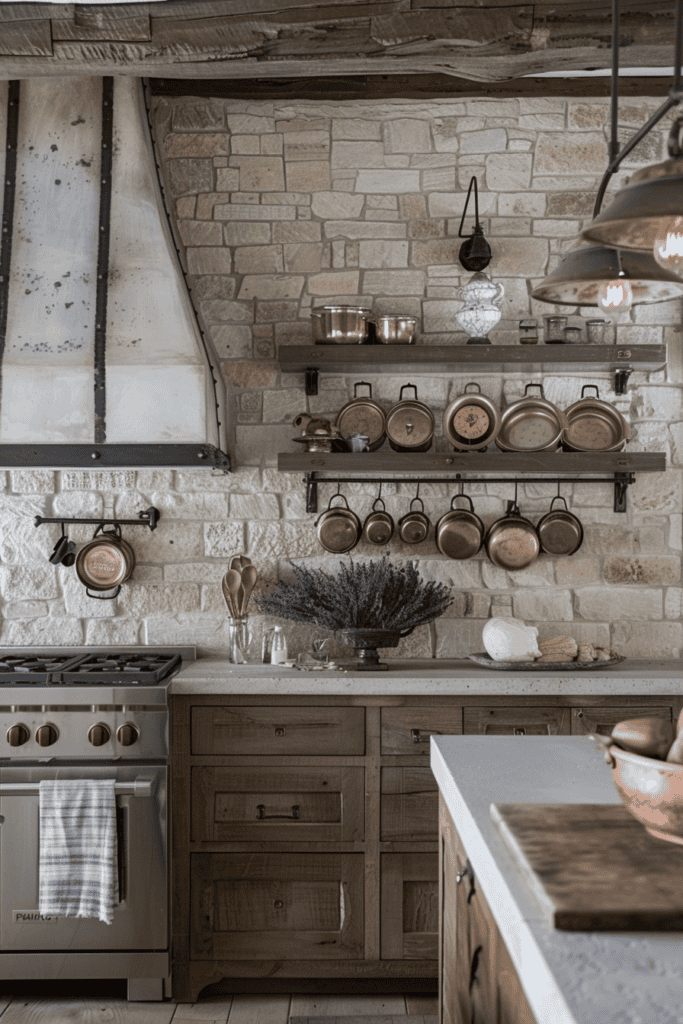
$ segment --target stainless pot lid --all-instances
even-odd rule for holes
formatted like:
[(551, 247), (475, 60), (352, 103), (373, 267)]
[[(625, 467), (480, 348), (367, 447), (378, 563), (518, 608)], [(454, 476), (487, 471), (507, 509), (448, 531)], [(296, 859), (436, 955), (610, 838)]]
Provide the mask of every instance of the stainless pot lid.
[[(379, 404), (372, 399), (372, 387), (369, 382), (359, 381), (354, 386), (354, 398), (341, 409), (336, 418), (335, 426), (343, 437), (347, 438), (354, 434), (367, 435), (369, 446), (382, 442), (385, 436), (385, 413)], [(356, 397), (358, 386), (367, 386), (369, 390), (369, 397)]]
[[(417, 389), (412, 383), (401, 387), (399, 401), (388, 413), (386, 419), (386, 432), (391, 441), (404, 448), (416, 448), (430, 441), (434, 433), (435, 419), (433, 414), (427, 406), (417, 400)], [(405, 388), (413, 388), (416, 396), (414, 400), (403, 400), (402, 395)]]
[(124, 582), (129, 577), (133, 567), (129, 564), (129, 560), (126, 552), (120, 544), (110, 538), (98, 537), (91, 541), (82, 548), (77, 555), (75, 568), (80, 581), (89, 588), (100, 590), (107, 590), (112, 589)]

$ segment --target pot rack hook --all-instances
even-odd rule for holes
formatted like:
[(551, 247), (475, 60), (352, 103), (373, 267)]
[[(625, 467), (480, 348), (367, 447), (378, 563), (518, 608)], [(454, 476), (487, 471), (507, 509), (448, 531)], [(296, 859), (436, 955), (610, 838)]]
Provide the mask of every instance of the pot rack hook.
[(514, 503), (516, 507), (518, 504), (518, 483), (517, 479), (515, 479), (514, 484), (515, 489), (514, 492)]
[(416, 493), (415, 498), (412, 500), (417, 500), (419, 499), (420, 489), (420, 481), (419, 479), (417, 480)]

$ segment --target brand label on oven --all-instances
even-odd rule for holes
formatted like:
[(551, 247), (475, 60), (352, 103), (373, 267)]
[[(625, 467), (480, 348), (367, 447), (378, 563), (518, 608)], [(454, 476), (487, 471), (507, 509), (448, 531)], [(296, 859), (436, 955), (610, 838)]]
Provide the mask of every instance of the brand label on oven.
[(38, 923), (53, 922), (60, 920), (59, 917), (52, 915), (44, 915), (36, 910), (12, 910), (12, 919), (13, 923), (25, 923), (34, 922)]

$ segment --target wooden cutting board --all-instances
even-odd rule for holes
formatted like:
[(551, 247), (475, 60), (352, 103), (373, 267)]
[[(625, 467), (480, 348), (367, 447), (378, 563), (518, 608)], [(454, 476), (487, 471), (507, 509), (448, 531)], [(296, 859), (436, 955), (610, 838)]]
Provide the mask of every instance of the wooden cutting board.
[(553, 927), (568, 931), (627, 930), (683, 931), (683, 846), (653, 838), (621, 805), (579, 804), (491, 804), (490, 812), (537, 902)]

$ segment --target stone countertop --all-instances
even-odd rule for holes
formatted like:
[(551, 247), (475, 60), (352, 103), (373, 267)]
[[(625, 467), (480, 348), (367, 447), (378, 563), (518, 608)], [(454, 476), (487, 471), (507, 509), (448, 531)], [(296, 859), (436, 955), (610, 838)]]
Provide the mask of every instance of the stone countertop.
[(170, 684), (170, 694), (341, 695), (357, 696), (376, 695), (430, 695), (434, 696), (469, 695), (537, 696), (542, 695), (650, 695), (679, 694), (683, 689), (683, 663), (679, 661), (626, 661), (611, 668), (565, 672), (549, 669), (543, 672), (491, 671), (466, 660), (415, 661), (386, 659), (390, 670), (374, 673), (347, 671), (304, 672), (294, 668), (258, 664), (235, 665), (223, 658), (201, 658), (186, 665)]
[(683, 934), (644, 932), (563, 932), (550, 927), (530, 893), (489, 814), (492, 802), (619, 803), (619, 798), (601, 754), (584, 737), (464, 737), (431, 737), (431, 767), (458, 830), (481, 887), (508, 948), (530, 1006), (539, 1024), (672, 1024), (680, 1021), (683, 989)]

